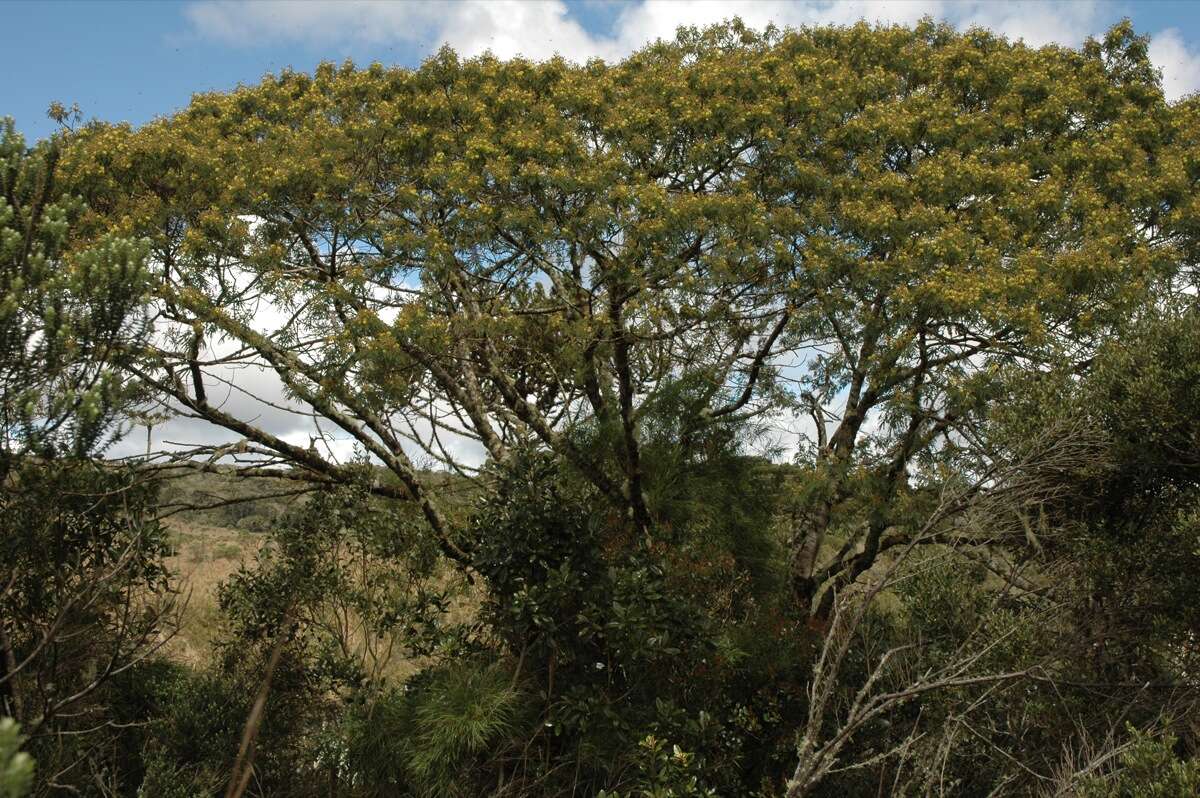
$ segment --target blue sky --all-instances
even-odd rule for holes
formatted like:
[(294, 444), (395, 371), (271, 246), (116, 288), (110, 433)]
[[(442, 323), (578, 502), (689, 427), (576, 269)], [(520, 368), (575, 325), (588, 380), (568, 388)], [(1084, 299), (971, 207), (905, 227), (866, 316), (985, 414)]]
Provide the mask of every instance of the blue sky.
[(5, 47), (0, 50), (0, 115), (11, 115), (30, 140), (54, 129), (44, 112), (51, 100), (80, 104), (85, 116), (138, 124), (185, 106), (192, 92), (235, 87), (287, 66), (307, 71), (322, 60), (415, 65), (444, 42), (470, 55), (489, 49), (504, 57), (519, 53), (537, 58), (557, 52), (581, 60), (591, 56), (617, 58), (655, 37), (668, 36), (678, 24), (703, 24), (737, 14), (756, 27), (772, 21), (783, 26), (859, 20), (911, 22), (927, 14), (960, 25), (979, 24), (1034, 44), (1052, 41), (1075, 45), (1126, 16), (1153, 39), (1152, 56), (1164, 72), (1169, 96), (1177, 97), (1200, 88), (1200, 0), (1025, 2), (929, 0), (892, 0), (833, 2), (784, 2), (777, 0), (702, 2), (584, 0), (580, 2), (497, 0), (432, 3), (362, 0), (287, 2), (276, 0), (191, 0), (187, 2), (9, 2), (4, 4)]

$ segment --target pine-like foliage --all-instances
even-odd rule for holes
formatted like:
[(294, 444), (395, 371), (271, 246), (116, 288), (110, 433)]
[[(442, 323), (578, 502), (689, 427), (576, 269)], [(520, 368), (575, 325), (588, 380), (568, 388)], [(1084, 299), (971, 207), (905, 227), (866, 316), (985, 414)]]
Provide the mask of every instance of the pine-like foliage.
[(80, 199), (61, 192), (57, 179), (61, 140), (53, 137), (28, 150), (10, 118), (0, 118), (0, 461), (26, 453), (46, 457), (61, 453), (82, 457), (104, 447), (116, 430), (113, 426), (133, 388), (115, 367), (129, 358), (145, 340), (149, 331), (143, 304), (149, 283), (145, 265), (149, 243), (115, 235), (105, 235), (85, 247), (76, 246), (71, 229), (86, 209)]

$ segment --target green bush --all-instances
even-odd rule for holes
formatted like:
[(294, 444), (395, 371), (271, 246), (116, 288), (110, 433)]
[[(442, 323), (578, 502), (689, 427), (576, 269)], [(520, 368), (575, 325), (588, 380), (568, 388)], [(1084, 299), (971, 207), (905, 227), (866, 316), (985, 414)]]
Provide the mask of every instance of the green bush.
[(34, 774), (34, 761), (28, 754), (19, 750), (25, 739), (21, 736), (19, 725), (10, 718), (0, 718), (0, 798), (24, 798), (32, 786)]
[(1175, 737), (1168, 735), (1156, 738), (1136, 729), (1130, 728), (1130, 746), (1122, 753), (1116, 771), (1106, 776), (1089, 776), (1080, 780), (1079, 791), (1081, 798), (1193, 798), (1200, 793), (1200, 758), (1181, 759), (1175, 750), (1177, 742)]

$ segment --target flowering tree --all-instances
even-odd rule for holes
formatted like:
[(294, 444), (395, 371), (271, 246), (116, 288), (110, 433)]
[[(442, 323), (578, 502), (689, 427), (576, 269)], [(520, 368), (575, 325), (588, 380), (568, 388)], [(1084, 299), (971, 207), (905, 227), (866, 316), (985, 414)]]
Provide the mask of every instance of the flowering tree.
[[(96, 126), (73, 144), (70, 173), (109, 230), (151, 238), (162, 340), (132, 372), (166, 396), (175, 410), (226, 428), (232, 443), (201, 443), (183, 456), (242, 457), (256, 469), (320, 483), (353, 479), (353, 470), (327, 445), (334, 436), (351, 441), (394, 475), (374, 490), (415, 500), (451, 558), (469, 559), (427, 463), (472, 474), (483, 458), (501, 461), (520, 443), (545, 447), (586, 477), (640, 536), (654, 538), (656, 521), (643, 452), (651, 410), (670, 406), (672, 436), (685, 451), (703, 430), (726, 421), (801, 415), (801, 458), (812, 476), (792, 511), (792, 582), (796, 600), (819, 620), (830, 612), (831, 586), (850, 584), (890, 548), (910, 542), (925, 485), (938, 480), (937, 465), (975, 448), (974, 425), (1001, 388), (997, 375), (1064, 357), (1084, 363), (1098, 337), (1188, 258), (1196, 172), (1190, 105), (1166, 105), (1142, 40), (1123, 25), (1079, 50), (1025, 47), (987, 34), (924, 23), (915, 29), (858, 27), (755, 34), (736, 24), (682, 34), (614, 64), (459, 59), (445, 50), (416, 70), (323, 66), (312, 76), (288, 72), (234, 92), (200, 95), (186, 111), (137, 130)], [(249, 366), (277, 379), (289, 408), (314, 424), (309, 447), (255, 422), (258, 413), (214, 398), (247, 390), (230, 373)]]

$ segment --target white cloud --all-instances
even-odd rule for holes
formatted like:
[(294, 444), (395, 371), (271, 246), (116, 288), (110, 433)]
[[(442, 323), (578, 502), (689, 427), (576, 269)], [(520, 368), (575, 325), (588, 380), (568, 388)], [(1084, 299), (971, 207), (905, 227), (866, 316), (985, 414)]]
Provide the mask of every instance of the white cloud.
[[(237, 340), (223, 335), (207, 336), (198, 354), (201, 362), (213, 363), (202, 368), (208, 401), (215, 408), (289, 444), (305, 449), (314, 444), (320, 453), (333, 463), (346, 463), (356, 458), (361, 450), (353, 436), (328, 419), (314, 415), (309, 405), (289, 397), (277, 372), (260, 357), (249, 354)], [(147, 408), (166, 415), (148, 431), (144, 425), (135, 425), (104, 453), (111, 459), (140, 457), (148, 453), (188, 451), (196, 447), (216, 447), (240, 441), (240, 435), (203, 419), (191, 416), (174, 401), (164, 400), (166, 405)], [(294, 309), (262, 299), (252, 307), (248, 324), (265, 338), (277, 335), (294, 322)], [(444, 431), (439, 433), (441, 443), (460, 466), (477, 467), (483, 463), (487, 454), (478, 442)], [(431, 425), (422, 415), (412, 418), (412, 428), (398, 415), (392, 419), (401, 434), (413, 434), (429, 445)], [(406, 454), (421, 467), (438, 467), (417, 443), (405, 440), (400, 442)], [(236, 293), (250, 289), (253, 274), (236, 270), (225, 273)], [(159, 340), (170, 348), (167, 336), (178, 324), (160, 319), (156, 329)], [(378, 316), (387, 324), (400, 312), (398, 308), (382, 307)], [(261, 222), (261, 218), (242, 216), (254, 230)], [(380, 290), (377, 298), (395, 300), (395, 296)], [(445, 415), (447, 408), (439, 407), (439, 415)], [(218, 462), (231, 462), (227, 456)]]
[(685, 5), (667, 0), (646, 0), (628, 7), (618, 18), (615, 37), (620, 52), (628, 53), (652, 40), (672, 38), (679, 25), (703, 26), (716, 23), (737, 16), (752, 28), (761, 29), (772, 23), (780, 27), (829, 24), (852, 24), (862, 19), (872, 22), (913, 24), (925, 16), (941, 17), (948, 6), (940, 0), (883, 0), (876, 2), (857, 1), (800, 3), (783, 0), (702, 0)]
[[(519, 55), (541, 60), (557, 54), (578, 62), (592, 58), (617, 59), (658, 38), (672, 38), (678, 25), (709, 25), (739, 15), (750, 27), (852, 24), (858, 21), (911, 24), (926, 16), (947, 20), (961, 28), (978, 25), (1035, 46), (1053, 43), (1075, 46), (1115, 22), (1112, 5), (1090, 0), (996, 2), (992, 0), (815, 0), (804, 2), (784, 0), (643, 0), (624, 6), (608, 31), (589, 31), (574, 17), (563, 0), (459, 0), (455, 2), (391, 2), (387, 0), (197, 0), (184, 8), (194, 33), (209, 39), (247, 47), (259, 42), (299, 42), (310, 46), (402, 44), (426, 54), (446, 43), (468, 57), (490, 51), (503, 59)], [(1177, 30), (1169, 29), (1154, 36), (1150, 56), (1163, 71), (1167, 96), (1173, 99), (1200, 88), (1200, 55), (1188, 48)]]
[(1099, 3), (1079, 0), (1076, 2), (1012, 2), (1008, 3), (992, 2), (970, 3), (967, 11), (955, 19), (958, 26), (976, 25), (999, 32), (1012, 39), (1020, 39), (1033, 47), (1054, 43), (1078, 47), (1088, 36), (1100, 34), (1119, 19), (1111, 16), (1111, 5), (1108, 14), (1103, 13), (1105, 9)]
[(464, 55), (473, 56), (489, 51), (501, 58), (510, 58), (518, 55), (541, 60), (559, 54), (574, 60), (584, 61), (593, 57), (610, 59), (624, 54), (613, 39), (591, 34), (569, 15), (565, 4), (556, 0), (541, 2), (482, 2), (478, 0), (442, 5), (447, 11), (442, 22), (439, 39)]
[(246, 46), (261, 41), (297, 41), (316, 46), (326, 43), (425, 43), (430, 49), (445, 42), (468, 56), (490, 51), (501, 57), (521, 55), (540, 60), (556, 53), (580, 61), (593, 57), (618, 58), (655, 39), (672, 37), (678, 25), (709, 25), (738, 15), (751, 27), (850, 24), (860, 21), (911, 24), (927, 15), (962, 26), (978, 24), (1038, 46), (1052, 41), (1077, 45), (1087, 34), (1101, 31), (1105, 22), (1098, 2), (1008, 2), (929, 0), (851, 0), (800, 2), (785, 0), (695, 0), (685, 3), (668, 0), (644, 0), (625, 6), (608, 32), (588, 32), (560, 0), (462, 0), (452, 3), (398, 3), (379, 0), (310, 0), (304, 3), (281, 0), (197, 0), (184, 9), (195, 32), (213, 39)]
[(1152, 37), (1149, 51), (1151, 59), (1163, 72), (1163, 88), (1167, 99), (1172, 101), (1200, 90), (1200, 53), (1193, 49), (1188, 48), (1177, 29), (1167, 29)]

